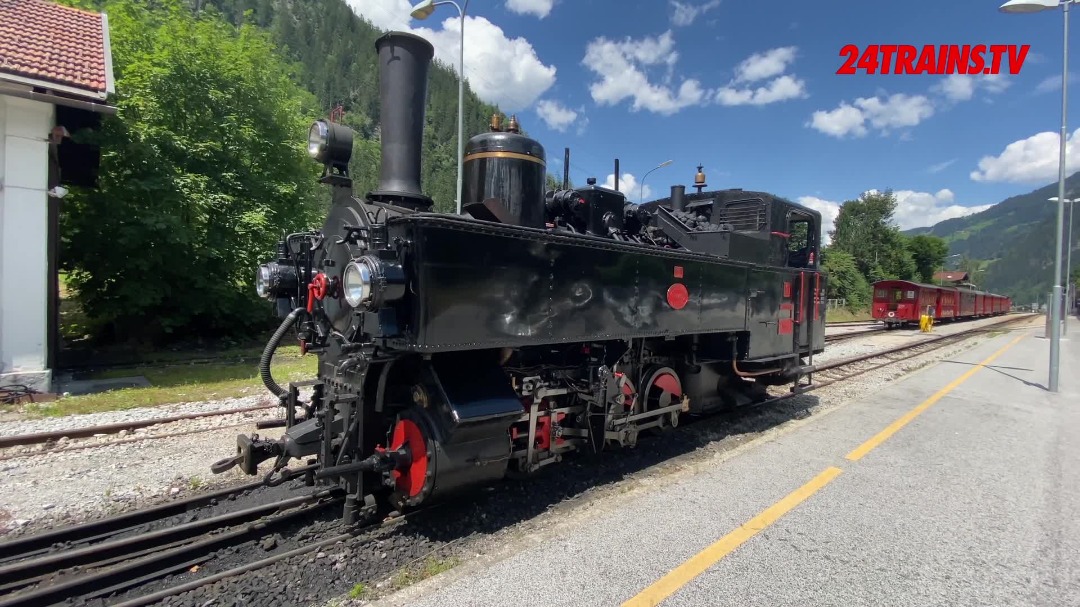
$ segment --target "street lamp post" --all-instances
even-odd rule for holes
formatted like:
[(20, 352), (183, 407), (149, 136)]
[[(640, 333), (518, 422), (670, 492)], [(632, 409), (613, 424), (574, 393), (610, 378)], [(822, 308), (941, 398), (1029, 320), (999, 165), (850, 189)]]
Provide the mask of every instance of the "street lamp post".
[(464, 26), (466, 13), (469, 0), (465, 0), (461, 6), (452, 0), (423, 0), (412, 7), (411, 17), (421, 20), (428, 18), (433, 12), (437, 6), (447, 4), (454, 6), (459, 11), (460, 21), (460, 51), (458, 99), (458, 129), (457, 162), (456, 211), (460, 216), (462, 207), (463, 173), (463, 158), (464, 136), (463, 119), (464, 77)]
[[(962, 257), (964, 254), (953, 254), (947, 256), (942, 263), (942, 273), (947, 272), (948, 261), (953, 258), (958, 257)], [(943, 285), (943, 277), (939, 282), (939, 286)]]
[(1063, 213), (1065, 193), (1067, 81), (1068, 59), (1068, 30), (1070, 5), (1078, 0), (1010, 0), (1000, 6), (999, 11), (1007, 13), (1029, 13), (1057, 9), (1060, 5), (1063, 9), (1064, 32), (1063, 45), (1061, 127), (1059, 154), (1059, 187), (1056, 232), (1056, 241), (1054, 282), (1051, 309), (1050, 355), (1048, 388), (1049, 392), (1058, 392), (1062, 305), (1062, 251)]
[(641, 204), (643, 201), (643, 191), (645, 179), (650, 173), (656, 170), (667, 166), (673, 163), (673, 160), (668, 160), (664, 162), (646, 172), (641, 181), (639, 189), (639, 199), (638, 203)]
[[(1080, 198), (1064, 199), (1064, 203), (1068, 203), (1067, 235), (1065, 239), (1066, 255), (1065, 271), (1064, 276), (1064, 299), (1066, 307), (1063, 311), (1062, 318), (1064, 325), (1067, 329), (1070, 310), (1069, 304), (1073, 294), (1073, 283), (1071, 279), (1071, 251), (1072, 235), (1073, 213), (1074, 203), (1080, 202)], [(1047, 200), (1056, 202), (1058, 197), (1052, 197)]]

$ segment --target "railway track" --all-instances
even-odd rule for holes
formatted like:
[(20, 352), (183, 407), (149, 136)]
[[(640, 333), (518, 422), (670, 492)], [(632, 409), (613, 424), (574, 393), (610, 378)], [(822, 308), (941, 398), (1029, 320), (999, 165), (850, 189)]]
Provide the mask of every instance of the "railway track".
[(827, 334), (824, 339), (826, 343), (832, 343), (866, 336), (876, 334), (882, 332), (882, 328), (878, 327), (859, 331), (853, 331), (842, 333), (838, 333), (830, 335)]
[[(20, 446), (47, 445), (62, 439), (87, 438), (102, 435), (108, 435), (182, 421), (260, 411), (268, 411), (280, 408), (277, 404), (268, 404), (248, 407), (214, 411), (209, 411), (111, 424), (12, 436), (0, 436), (0, 449)], [(873, 327), (865, 330), (825, 335), (825, 343), (833, 343), (883, 333), (883, 325), (874, 321), (854, 321), (845, 323), (831, 323), (831, 326), (856, 326), (865, 325)], [(109, 442), (104, 444), (122, 444), (142, 440), (161, 438), (169, 438), (242, 425), (250, 422), (240, 424), (138, 437)], [(101, 444), (75, 445), (62, 448), (57, 447), (30, 452), (0, 455), (0, 461), (49, 453), (69, 451), (90, 448)], [(280, 424), (282, 420), (269, 418), (255, 422), (258, 429), (270, 428)]]
[[(290, 522), (306, 520), (332, 505), (340, 504), (344, 498), (334, 488), (308, 492), (302, 495), (271, 501), (179, 524), (171, 524), (173, 517), (261, 486), (260, 481), (178, 502), (14, 540), (0, 544), (0, 607), (37, 606), (84, 601), (106, 597), (178, 572), (195, 570), (211, 559), (216, 550), (247, 541), (256, 540)], [(310, 470), (312, 466), (294, 469), (297, 475)]]
[[(115, 607), (134, 607), (153, 603), (268, 567), (283, 560), (321, 550), (362, 536), (366, 532), (419, 514), (427, 509), (357, 529), (338, 528), (261, 559), (261, 551), (248, 550), (245, 561), (214, 564), (214, 553), (224, 547), (255, 541), (289, 523), (304, 525), (320, 508), (339, 503), (342, 496), (323, 491), (292, 497), (176, 525), (160, 527), (161, 521), (225, 498), (227, 494), (253, 489), (262, 483), (254, 483), (108, 519), (23, 538), (0, 544), (0, 607), (23, 605), (46, 605), (79, 600), (108, 599), (104, 602)], [(903, 359), (949, 346), (981, 333), (997, 331), (1030, 317), (1017, 317), (954, 334), (946, 335), (817, 365), (813, 386), (769, 399), (765, 404), (799, 396), (889, 365)]]
[[(1007, 318), (997, 322), (953, 333), (860, 355), (849, 357), (815, 366), (814, 383), (806, 387), (798, 389), (793, 392), (775, 397), (767, 402), (776, 402), (783, 399), (787, 399), (835, 384), (893, 364), (907, 358), (931, 352), (958, 343), (979, 334), (1001, 331), (1005, 327), (1023, 321), (1029, 320), (1037, 315), (1023, 315), (1025, 316)], [(823, 379), (818, 379), (819, 375), (824, 375)]]

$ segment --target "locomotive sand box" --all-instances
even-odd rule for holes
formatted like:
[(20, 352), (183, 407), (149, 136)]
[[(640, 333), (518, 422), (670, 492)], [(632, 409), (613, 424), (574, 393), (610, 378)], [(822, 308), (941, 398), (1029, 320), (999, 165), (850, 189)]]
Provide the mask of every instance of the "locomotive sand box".
[[(463, 214), (435, 213), (420, 184), (420, 154), (431, 43), (413, 34), (390, 32), (376, 42), (380, 74), (382, 160), (379, 189), (358, 197), (347, 172), (353, 133), (339, 124), (318, 120), (310, 131), (309, 152), (326, 167), (322, 179), (332, 192), (332, 205), (322, 230), (292, 234), (280, 242), (278, 259), (259, 268), (259, 294), (276, 304), (283, 323), (269, 340), (260, 365), (264, 382), (285, 407), (287, 431), (279, 441), (239, 435), (236, 454), (213, 465), (215, 473), (237, 466), (253, 476), (268, 459), (267, 483), (282, 482), (292, 460), (317, 463), (307, 481), (338, 486), (346, 492), (345, 521), (370, 517), (386, 507), (402, 510), (560, 461), (566, 452), (635, 445), (640, 433), (678, 424), (680, 417), (765, 401), (767, 385), (798, 385), (809, 380), (814, 354), (824, 351), (824, 277), (819, 268), (820, 213), (766, 193), (737, 190), (686, 193), (684, 186), (673, 186), (670, 197), (641, 205), (629, 204), (622, 193), (591, 184), (577, 189), (545, 191), (546, 159), (542, 145), (518, 132), (516, 120), (470, 139), (464, 154)], [(294, 328), (304, 350), (319, 357), (318, 377), (283, 388), (275, 382), (268, 367), (276, 347)], [(309, 401), (299, 398), (304, 387), (312, 388)]]

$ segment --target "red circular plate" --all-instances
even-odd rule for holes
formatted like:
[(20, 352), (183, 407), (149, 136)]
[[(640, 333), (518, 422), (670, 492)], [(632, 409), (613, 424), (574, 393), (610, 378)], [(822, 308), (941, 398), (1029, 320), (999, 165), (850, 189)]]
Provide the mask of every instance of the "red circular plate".
[(667, 301), (672, 308), (677, 309), (682, 309), (687, 303), (689, 299), (689, 294), (687, 288), (682, 283), (677, 283), (671, 285), (667, 291)]

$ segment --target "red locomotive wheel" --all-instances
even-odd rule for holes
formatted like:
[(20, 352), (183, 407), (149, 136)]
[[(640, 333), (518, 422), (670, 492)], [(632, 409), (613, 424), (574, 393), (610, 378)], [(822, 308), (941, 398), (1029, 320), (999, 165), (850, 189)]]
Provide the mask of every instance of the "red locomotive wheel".
[[(645, 379), (641, 386), (641, 408), (639, 412), (644, 412), (664, 408), (676, 404), (682, 399), (683, 390), (680, 379), (675, 371), (669, 367), (654, 367), (646, 369)], [(673, 422), (679, 418), (677, 413), (670, 418)]]
[(396, 450), (407, 444), (412, 460), (409, 466), (404, 469), (399, 469), (392, 472), (397, 490), (403, 495), (409, 497), (415, 497), (423, 491), (425, 485), (428, 466), (427, 445), (420, 427), (412, 419), (400, 419), (394, 427), (390, 451)]

